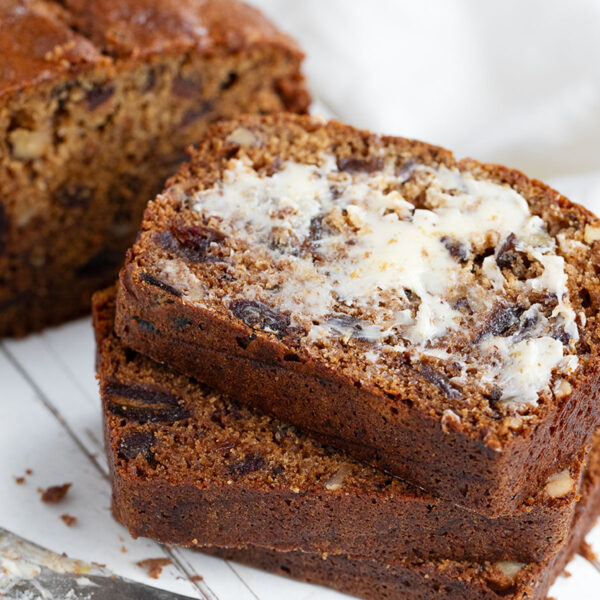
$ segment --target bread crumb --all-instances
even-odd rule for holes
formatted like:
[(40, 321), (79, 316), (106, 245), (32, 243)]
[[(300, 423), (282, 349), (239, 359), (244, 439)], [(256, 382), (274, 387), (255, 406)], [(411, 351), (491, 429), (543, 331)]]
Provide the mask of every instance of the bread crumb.
[(15, 477), (15, 483), (20, 485), (24, 483), (25, 481), (25, 477), (21, 477), (23, 476), (19, 477)]
[(199, 575), (195, 575), (190, 578), (192, 582), (198, 581), (202, 581), (204, 580), (203, 576)]
[(123, 553), (127, 553), (127, 550), (125, 546), (123, 544), (121, 547), (121, 552)]
[(28, 468), (27, 470), (26, 468), (25, 474), (29, 476), (33, 474), (33, 473), (32, 469)]
[(163, 567), (172, 564), (171, 560), (167, 558), (148, 558), (150, 559), (145, 559), (136, 563), (136, 565), (146, 570), (150, 578), (158, 579), (162, 572)]
[(70, 527), (76, 524), (77, 522), (77, 518), (71, 515), (67, 514), (62, 514), (60, 517), (67, 526)]
[(73, 483), (66, 483), (59, 486), (52, 486), (44, 490), (40, 489), (41, 495), (41, 501), (47, 503), (57, 503), (63, 500)]

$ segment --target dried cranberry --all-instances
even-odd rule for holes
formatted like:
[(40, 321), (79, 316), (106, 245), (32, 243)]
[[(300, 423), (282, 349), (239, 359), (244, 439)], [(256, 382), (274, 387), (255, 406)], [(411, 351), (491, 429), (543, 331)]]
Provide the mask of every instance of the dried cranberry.
[(383, 158), (381, 157), (358, 158), (354, 157), (337, 158), (337, 170), (352, 173), (372, 173), (381, 170), (383, 167)]
[(288, 329), (290, 325), (290, 316), (278, 312), (260, 301), (252, 301), (240, 300), (232, 302), (231, 309), (232, 313), (250, 327), (273, 332), (280, 334), (284, 334)]

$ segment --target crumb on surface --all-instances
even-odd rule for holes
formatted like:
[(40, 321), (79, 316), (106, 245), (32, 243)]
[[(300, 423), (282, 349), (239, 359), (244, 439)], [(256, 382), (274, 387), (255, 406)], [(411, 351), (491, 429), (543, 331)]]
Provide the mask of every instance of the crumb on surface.
[(63, 500), (73, 483), (65, 483), (65, 484), (56, 486), (52, 486), (44, 490), (37, 490), (41, 492), (41, 501), (47, 503), (57, 503)]
[(65, 513), (60, 516), (60, 517), (65, 524), (70, 527), (76, 524), (77, 522), (77, 518), (71, 515)]
[(19, 476), (21, 477), (15, 477), (15, 483), (20, 485), (24, 483), (25, 483), (25, 477)]
[(146, 570), (148, 574), (151, 578), (158, 579), (162, 572), (163, 567), (172, 564), (171, 560), (167, 558), (149, 558), (137, 562), (136, 565)]
[(29, 468), (27, 470), (26, 468), (25, 474), (29, 476), (33, 474), (33, 470)]
[(192, 582), (198, 581), (203, 581), (204, 579), (202, 575), (194, 575), (190, 578)]
[(126, 553), (127, 552), (127, 548), (123, 545), (121, 547), (121, 551), (122, 553)]

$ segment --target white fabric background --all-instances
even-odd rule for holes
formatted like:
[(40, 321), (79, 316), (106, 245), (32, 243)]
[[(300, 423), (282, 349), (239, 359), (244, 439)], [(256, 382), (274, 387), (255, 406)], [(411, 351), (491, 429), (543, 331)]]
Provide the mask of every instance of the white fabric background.
[(514, 167), (557, 186), (563, 192), (600, 213), (600, 0), (250, 0), (299, 41), (307, 55), (306, 70), (313, 93), (344, 121), (379, 132), (417, 138), (452, 149), (458, 157), (469, 156)]

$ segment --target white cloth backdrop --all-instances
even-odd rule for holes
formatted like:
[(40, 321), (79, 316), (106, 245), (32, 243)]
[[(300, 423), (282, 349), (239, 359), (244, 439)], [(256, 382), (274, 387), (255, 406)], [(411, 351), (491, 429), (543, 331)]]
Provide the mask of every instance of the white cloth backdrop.
[(451, 148), (460, 157), (469, 156), (514, 167), (557, 186), (563, 192), (600, 213), (600, 0), (323, 0), (250, 0), (299, 41), (307, 55), (306, 69), (313, 93), (343, 120), (372, 130), (421, 139)]

